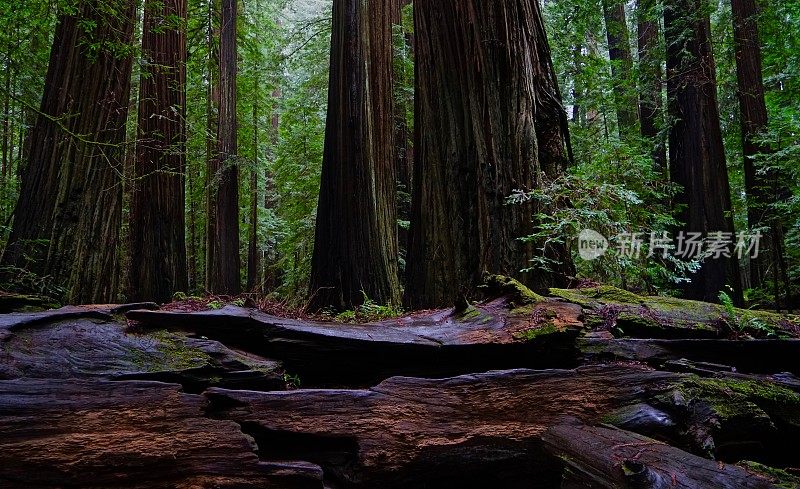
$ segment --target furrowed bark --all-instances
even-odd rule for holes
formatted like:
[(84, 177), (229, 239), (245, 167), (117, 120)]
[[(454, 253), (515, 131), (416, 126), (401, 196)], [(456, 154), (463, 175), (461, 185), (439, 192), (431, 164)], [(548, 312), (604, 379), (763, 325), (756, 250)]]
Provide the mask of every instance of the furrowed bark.
[[(783, 177), (772, 170), (765, 174), (759, 173), (755, 159), (759, 155), (771, 153), (771, 148), (757, 139), (767, 130), (768, 117), (765, 99), (765, 90), (762, 77), (762, 59), (757, 16), (758, 10), (755, 0), (732, 0), (732, 6), (738, 87), (737, 94), (739, 102), (743, 152), (745, 186), (748, 199), (748, 224), (751, 229), (757, 229), (769, 226), (770, 230), (764, 244), (771, 248), (768, 252), (750, 261), (750, 287), (757, 288), (764, 284), (772, 255), (779, 252), (784, 238), (783, 228), (769, 205), (781, 199), (778, 195), (785, 187)], [(780, 280), (778, 276), (780, 266), (775, 268), (776, 282)]]
[(239, 219), (239, 202), (238, 189), (239, 171), (237, 157), (236, 77), (237, 73), (237, 0), (222, 0), (221, 11), (219, 62), (219, 109), (217, 131), (217, 150), (213, 164), (215, 170), (212, 174), (214, 179), (209, 190), (213, 196), (212, 208), (213, 212), (208, 221), (214, 221), (209, 232), (208, 275), (208, 290), (213, 293), (235, 295), (240, 292)]
[(392, 1), (372, 0), (336, 0), (334, 4), (328, 115), (310, 288), (310, 309), (349, 309), (362, 303), (365, 296), (380, 304), (397, 304), (400, 300), (398, 265), (394, 147), (394, 103), (392, 99), (392, 35), (391, 20), (397, 7)]
[[(676, 197), (674, 203), (682, 208), (677, 217), (685, 225), (682, 231), (703, 233), (718, 232), (734, 233), (730, 191), (717, 102), (715, 69), (710, 37), (710, 20), (704, 9), (705, 0), (679, 0), (665, 9), (665, 35), (667, 46), (667, 70), (669, 109), (672, 122), (669, 139), (670, 145), (669, 155), (671, 180), (684, 189)], [(742, 289), (738, 264), (736, 258), (705, 259), (701, 270), (694, 275), (685, 289), (688, 298), (717, 303), (720, 291), (728, 291), (727, 285), (733, 289), (732, 296), (736, 302), (742, 303)]]
[(534, 204), (506, 205), (507, 199), (516, 190), (529, 190), (539, 185), (543, 176), (554, 177), (568, 164), (566, 116), (561, 105), (538, 1), (440, 2), (422, 0), (415, 5), (416, 84), (415, 163), (411, 240), (408, 263), (407, 302), (413, 309), (451, 305), (463, 295), (472, 293), (485, 272), (514, 276), (536, 287), (553, 279), (547, 273), (522, 274), (535, 252), (535, 245), (517, 240), (533, 233)]
[(132, 261), (129, 297), (134, 300), (152, 300), (158, 302), (169, 302), (176, 291), (188, 291), (188, 281), (185, 232), (185, 211), (186, 131), (185, 124), (186, 102), (186, 37), (183, 23), (187, 14), (186, 0), (168, 0), (159, 3), (147, 2), (145, 8), (143, 34), (143, 54), (146, 61), (140, 83), (138, 130), (131, 223), (131, 247)]
[[(126, 0), (106, 0), (105, 8), (100, 9), (96, 1), (78, 1), (74, 15), (62, 15), (56, 28), (40, 113), (31, 134), (28, 168), (24, 176), (9, 243), (2, 260), (2, 265), (27, 270), (63, 288), (65, 299), (70, 302), (109, 302), (116, 293), (118, 273), (117, 250), (120, 229), (123, 153), (132, 57), (123, 50), (131, 41), (136, 8), (134, 2)], [(88, 33), (85, 26), (97, 23)]]
[(637, 114), (636, 109), (637, 105), (633, 91), (630, 86), (633, 78), (633, 64), (624, 4), (621, 0), (603, 0), (602, 4), (611, 64), (612, 74), (615, 81), (614, 86), (615, 108), (617, 116), (619, 136), (623, 139), (634, 131), (637, 123)]

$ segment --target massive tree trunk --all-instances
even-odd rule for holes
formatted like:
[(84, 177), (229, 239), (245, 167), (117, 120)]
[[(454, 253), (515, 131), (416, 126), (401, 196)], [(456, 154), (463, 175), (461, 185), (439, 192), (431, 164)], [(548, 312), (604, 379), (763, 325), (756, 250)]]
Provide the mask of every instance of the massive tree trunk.
[(606, 32), (609, 50), (609, 55), (614, 83), (615, 106), (618, 124), (618, 130), (621, 138), (628, 136), (635, 130), (637, 119), (637, 103), (634, 90), (632, 90), (633, 70), (633, 61), (632, 57), (624, 4), (623, 0), (602, 0), (603, 11), (606, 27)]
[(220, 36), (219, 65), (219, 118), (217, 128), (217, 153), (213, 160), (214, 172), (210, 174), (212, 180), (209, 191), (213, 197), (211, 206), (213, 210), (208, 219), (210, 223), (208, 259), (208, 288), (210, 292), (234, 295), (240, 293), (239, 216), (238, 182), (239, 176), (237, 154), (236, 80), (237, 72), (237, 0), (222, 0)]
[(161, 3), (145, 3), (142, 49), (145, 61), (141, 77), (138, 119), (138, 135), (134, 173), (135, 177), (131, 221), (131, 266), (129, 299), (168, 302), (176, 291), (188, 290), (185, 233), (185, 208), (186, 132), (185, 128), (186, 82), (186, 38), (183, 24), (187, 13), (186, 0), (167, 0)]
[[(704, 11), (705, 0), (679, 0), (665, 10), (665, 35), (667, 46), (667, 72), (670, 115), (673, 121), (669, 136), (670, 148), (669, 154), (671, 179), (683, 189), (676, 197), (675, 203), (682, 207), (677, 217), (684, 223), (683, 231), (704, 233), (719, 232), (734, 233), (729, 183), (717, 102), (714, 60), (711, 47), (709, 16)], [(716, 303), (720, 291), (727, 290), (726, 286), (733, 287), (735, 300), (741, 302), (742, 291), (738, 260), (724, 257), (705, 259), (700, 271), (692, 276), (692, 282), (686, 286), (687, 297)]]
[(397, 7), (393, 1), (375, 0), (334, 0), (328, 113), (310, 292), (312, 310), (327, 307), (346, 309), (362, 303), (365, 295), (380, 304), (399, 303), (400, 293), (397, 265), (398, 259), (393, 135), (392, 64), (392, 35), (391, 20)]
[(485, 272), (514, 276), (538, 285), (544, 277), (521, 273), (534, 255), (534, 244), (518, 241), (533, 232), (534, 204), (506, 205), (507, 199), (516, 190), (534, 189), (545, 175), (553, 176), (566, 166), (566, 116), (561, 105), (538, 2), (534, 0), (449, 1), (422, 0), (415, 4), (416, 78), (415, 166), (411, 240), (408, 268), (407, 301), (414, 309), (450, 305), (476, 288)]
[(114, 298), (118, 278), (117, 248), (120, 229), (122, 160), (132, 61), (119, 47), (131, 43), (136, 6), (131, 0), (107, 0), (101, 10), (95, 1), (83, 0), (78, 2), (74, 11), (61, 17), (56, 29), (39, 117), (32, 132), (28, 165), (23, 181), (10, 240), (2, 261), (2, 265), (28, 270), (64, 288), (65, 299), (71, 302), (107, 302)]
[(639, 60), (639, 112), (642, 137), (653, 145), (652, 156), (655, 168), (662, 175), (667, 176), (667, 165), (666, 146), (661, 135), (661, 131), (663, 123), (662, 90), (662, 53), (659, 45), (660, 31), (660, 24), (655, 12), (656, 0), (638, 0), (637, 7), (638, 52)]
[(219, 38), (220, 0), (207, 0), (208, 16), (207, 36), (208, 50), (207, 68), (208, 78), (206, 94), (206, 167), (205, 178), (206, 202), (205, 253), (203, 262), (205, 267), (205, 288), (207, 292), (210, 288), (212, 268), (212, 256), (216, 255), (215, 249), (216, 223), (216, 205), (215, 186), (218, 181), (218, 147), (217, 138), (219, 122), (219, 106), (220, 102), (219, 79)]
[(757, 16), (758, 10), (755, 0), (732, 0), (732, 6), (738, 87), (737, 92), (741, 113), (740, 117), (742, 137), (745, 185), (748, 201), (748, 223), (751, 229), (756, 229), (771, 225), (770, 238), (762, 243), (773, 243), (773, 249), (750, 262), (750, 275), (751, 287), (756, 288), (763, 284), (768, 266), (770, 255), (780, 250), (783, 239), (782, 225), (768, 206), (776, 201), (775, 188), (782, 186), (775, 172), (761, 174), (757, 171), (756, 156), (770, 152), (770, 147), (758, 141), (758, 137), (767, 129), (768, 117), (765, 101), (765, 91), (762, 76), (762, 60)]

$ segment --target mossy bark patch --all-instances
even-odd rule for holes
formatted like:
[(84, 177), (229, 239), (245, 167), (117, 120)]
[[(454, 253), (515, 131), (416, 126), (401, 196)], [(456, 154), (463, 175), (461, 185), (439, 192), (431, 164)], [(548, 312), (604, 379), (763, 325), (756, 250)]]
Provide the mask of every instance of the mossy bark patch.
[(662, 296), (643, 296), (609, 286), (599, 286), (585, 289), (550, 289), (550, 294), (568, 302), (580, 305), (587, 313), (587, 323), (611, 331), (617, 336), (648, 338), (711, 338), (728, 336), (762, 338), (800, 338), (800, 317), (789, 315), (782, 315), (764, 311), (754, 311), (735, 309), (733, 315), (721, 305)]

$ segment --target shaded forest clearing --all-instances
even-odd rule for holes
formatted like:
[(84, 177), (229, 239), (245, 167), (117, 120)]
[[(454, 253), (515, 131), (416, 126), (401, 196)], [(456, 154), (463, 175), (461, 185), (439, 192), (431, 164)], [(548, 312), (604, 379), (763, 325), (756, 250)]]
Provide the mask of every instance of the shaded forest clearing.
[(800, 477), (795, 441), (800, 434), (800, 317), (739, 310), (679, 299), (643, 297), (607, 286), (570, 290), (552, 289), (548, 297), (538, 296), (513, 281), (495, 277), (484, 301), (460, 308), (429, 311), (364, 325), (281, 318), (235, 305), (193, 312), (146, 303), (117, 306), (77, 306), (48, 311), (0, 315), (0, 480), (5, 488), (72, 485), (78, 487), (277, 487), (281, 488), (498, 487), (796, 487)]

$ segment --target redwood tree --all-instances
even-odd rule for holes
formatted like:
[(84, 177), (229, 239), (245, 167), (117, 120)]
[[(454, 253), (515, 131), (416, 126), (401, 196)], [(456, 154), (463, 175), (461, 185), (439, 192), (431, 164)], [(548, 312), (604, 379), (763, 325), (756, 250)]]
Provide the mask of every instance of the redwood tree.
[[(669, 110), (672, 121), (669, 138), (669, 155), (671, 180), (683, 188), (674, 201), (681, 210), (678, 217), (685, 225), (683, 230), (687, 232), (734, 232), (730, 192), (717, 100), (715, 69), (710, 37), (710, 22), (704, 0), (676, 0), (665, 8), (665, 36), (667, 47), (667, 69)], [(735, 258), (706, 259), (685, 290), (689, 298), (717, 302), (719, 293), (729, 286), (734, 290), (734, 300), (741, 302), (742, 295), (738, 262)]]
[(217, 152), (211, 160), (209, 192), (211, 196), (208, 215), (207, 287), (210, 292), (234, 295), (240, 293), (239, 215), (237, 145), (236, 85), (237, 67), (237, 20), (238, 0), (222, 0), (220, 25), (218, 114), (217, 135)]
[(398, 7), (395, 0), (334, 0), (330, 74), (327, 122), (310, 289), (312, 310), (327, 307), (346, 309), (362, 303), (364, 295), (380, 304), (399, 303), (397, 227), (395, 204), (395, 169), (393, 137), (394, 129), (392, 90), (392, 20)]
[(146, 2), (145, 7), (142, 40), (143, 64), (140, 88), (135, 174), (131, 219), (131, 241), (132, 265), (130, 275), (130, 299), (137, 300), (169, 301), (175, 291), (187, 291), (188, 283), (185, 232), (185, 170), (186, 41), (184, 24), (186, 17), (186, 0), (164, 0), (160, 2)]
[(618, 130), (621, 137), (628, 135), (634, 130), (637, 122), (637, 104), (635, 93), (630, 87), (633, 75), (633, 61), (624, 5), (623, 0), (601, 0), (606, 27), (606, 31), (614, 85), (615, 105), (618, 123)]
[(653, 144), (652, 156), (655, 168), (664, 176), (667, 172), (667, 164), (666, 147), (661, 136), (663, 121), (662, 92), (662, 62), (663, 58), (660, 46), (660, 23), (656, 15), (656, 0), (637, 0), (637, 20), (639, 71), (639, 107), (641, 136)]
[(757, 171), (756, 156), (770, 152), (768, 145), (759, 142), (758, 138), (767, 128), (768, 118), (762, 74), (762, 58), (758, 25), (758, 8), (755, 0), (732, 0), (732, 8), (738, 85), (737, 89), (740, 111), (745, 183), (748, 207), (748, 224), (752, 230), (770, 226), (769, 239), (764, 240), (763, 244), (769, 243), (773, 249), (750, 261), (750, 287), (757, 288), (763, 284), (768, 266), (767, 258), (772, 257), (776, 263), (773, 268), (777, 276), (782, 269), (782, 251), (783, 233), (782, 224), (770, 207), (777, 199), (775, 191), (785, 187), (775, 171), (761, 172)]
[(448, 306), (475, 289), (485, 272), (506, 274), (536, 284), (543, 276), (521, 273), (535, 253), (535, 245), (518, 240), (533, 233), (534, 205), (507, 205), (507, 198), (516, 190), (534, 189), (545, 175), (553, 177), (567, 165), (566, 117), (561, 106), (538, 0), (418, 0), (415, 5), (416, 88), (415, 165), (411, 239), (408, 262), (407, 303), (414, 308)]
[(132, 61), (130, 47), (137, 4), (131, 0), (79, 0), (69, 12), (61, 15), (55, 32), (40, 111), (30, 137), (30, 150), (10, 238), (1, 265), (18, 270), (24, 269), (65, 288), (65, 299), (71, 302), (107, 302), (115, 299), (118, 276), (118, 251), (121, 214), (121, 180)]

